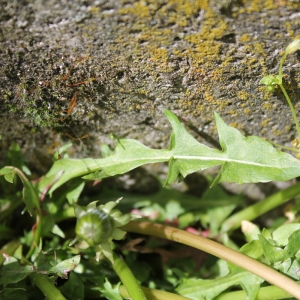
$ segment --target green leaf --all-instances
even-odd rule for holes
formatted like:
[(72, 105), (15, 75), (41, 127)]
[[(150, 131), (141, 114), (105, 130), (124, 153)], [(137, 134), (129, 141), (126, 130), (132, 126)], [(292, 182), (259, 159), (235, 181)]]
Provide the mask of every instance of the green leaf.
[(59, 172), (63, 172), (60, 178), (53, 185), (50, 190), (50, 194), (61, 185), (72, 178), (89, 174), (83, 178), (96, 180), (116, 175), (125, 173), (141, 165), (153, 162), (159, 162), (168, 161), (168, 150), (153, 150), (143, 145), (139, 142), (135, 140), (120, 139), (115, 149), (114, 154), (108, 157), (100, 159), (91, 159), (89, 158), (80, 160), (70, 159), (63, 159), (55, 162), (48, 174), (42, 179), (38, 186), (40, 191), (44, 190), (46, 180)]
[(280, 262), (283, 260), (284, 254), (284, 250), (283, 250), (280, 248), (271, 244), (263, 235), (259, 235), (259, 239), (262, 245), (264, 254), (270, 263), (271, 264), (275, 264), (276, 262)]
[(126, 258), (126, 263), (131, 271), (132, 271), (135, 277), (140, 284), (141, 284), (146, 281), (151, 273), (152, 269), (150, 265), (145, 261), (139, 261), (138, 265), (137, 262), (136, 264), (137, 260), (136, 255), (127, 255)]
[(0, 241), (4, 239), (10, 239), (15, 235), (15, 231), (5, 225), (1, 224), (0, 225)]
[(248, 182), (266, 182), (274, 180), (285, 181), (300, 175), (300, 161), (288, 154), (275, 149), (270, 143), (255, 136), (244, 137), (237, 129), (227, 126), (221, 118), (215, 113), (216, 122), (221, 146), (226, 157), (223, 164), (220, 172), (218, 176), (215, 180), (215, 183), (226, 181), (227, 182), (236, 182), (240, 184)]
[(41, 273), (45, 273), (49, 271), (48, 270), (52, 268), (52, 266), (48, 260), (46, 254), (41, 251), (40, 251), (37, 256), (34, 262), (35, 270), (36, 270)]
[(261, 234), (264, 238), (268, 239), (272, 239), (272, 236), (269, 230), (265, 228), (264, 227)]
[(16, 300), (14, 299), (23, 300), (28, 300), (27, 292), (25, 288), (5, 288), (1, 290), (0, 296), (0, 300)]
[(263, 253), (263, 248), (261, 242), (258, 240), (252, 240), (252, 241), (248, 243), (241, 247), (240, 252), (241, 252), (257, 260), (262, 256), (264, 252)]
[(5, 167), (0, 170), (0, 175), (3, 175), (6, 181), (10, 182), (8, 183), (12, 183), (14, 182), (15, 172), (12, 171), (11, 168)]
[(284, 259), (292, 258), (296, 255), (299, 250), (300, 232), (300, 230), (296, 230), (298, 231), (293, 232), (290, 236), (288, 240), (288, 243), (285, 249)]
[(68, 277), (68, 273), (74, 270), (80, 262), (81, 255), (77, 255), (69, 259), (67, 259), (59, 263), (55, 266), (49, 269), (49, 273), (54, 274), (64, 279), (67, 279)]
[(9, 284), (18, 282), (22, 280), (27, 277), (27, 276), (33, 272), (33, 270), (32, 266), (27, 265), (25, 266), (21, 265), (17, 259), (11, 256), (6, 256), (6, 259), (2, 266), (0, 270), (0, 284), (1, 284), (5, 287)]
[(273, 232), (272, 237), (272, 239), (276, 242), (278, 246), (286, 246), (288, 243), (291, 236), (295, 231), (299, 231), (300, 229), (300, 224), (298, 223), (293, 223), (291, 224), (286, 224), (282, 226), (281, 226)]
[(204, 227), (209, 228), (210, 233), (210, 236), (217, 236), (220, 230), (220, 227), (224, 221), (231, 213), (236, 207), (238, 205), (234, 204), (230, 204), (228, 205), (219, 207), (215, 207), (208, 209), (206, 216), (208, 220), (209, 224), (208, 226), (208, 224)]
[(124, 299), (120, 296), (119, 289), (120, 283), (113, 288), (110, 282), (106, 279), (104, 284), (103, 287), (99, 288), (101, 287), (98, 288), (102, 293), (103, 296), (110, 300), (120, 300)]
[(165, 184), (170, 184), (180, 176), (185, 177), (189, 174), (197, 171), (206, 169), (210, 167), (216, 166), (222, 164), (222, 160), (223, 154), (219, 150), (210, 148), (205, 145), (199, 143), (194, 137), (189, 134), (186, 130), (180, 123), (178, 119), (174, 114), (167, 110), (165, 110), (165, 114), (172, 126), (173, 132), (171, 135), (169, 151), (170, 155), (168, 161), (169, 159), (169, 172)]
[(84, 300), (84, 286), (83, 282), (77, 274), (73, 272), (71, 272), (69, 278), (65, 284), (61, 287), (59, 288), (62, 293), (69, 299)]
[(263, 281), (262, 279), (246, 271), (237, 272), (231, 273), (223, 277), (211, 280), (193, 279), (183, 279), (182, 281), (176, 289), (179, 294), (194, 300), (203, 299), (209, 300), (213, 299), (217, 296), (222, 292), (232, 286), (241, 285), (245, 291), (247, 295), (247, 300), (253, 300), (255, 299), (261, 284)]
[(51, 231), (52, 233), (57, 235), (63, 238), (65, 238), (65, 234), (64, 233), (57, 224), (54, 224), (54, 225)]
[(169, 161), (169, 171), (165, 184), (169, 184), (178, 178), (183, 178), (191, 173), (211, 167), (222, 165), (221, 171), (213, 184), (224, 181), (241, 183), (252, 182), (265, 182), (275, 180), (284, 181), (300, 176), (300, 161), (288, 154), (275, 149), (270, 143), (255, 136), (245, 137), (236, 129), (226, 125), (219, 115), (215, 113), (215, 118), (222, 150), (213, 149), (201, 144), (188, 133), (174, 114), (165, 109), (165, 114), (174, 129), (171, 135), (169, 149), (158, 150), (148, 148), (136, 140), (126, 139), (119, 139), (116, 147), (112, 155), (99, 159), (63, 159), (56, 162), (46, 176), (39, 182), (38, 187), (42, 194), (49, 185), (53, 184), (49, 192), (50, 194), (56, 189), (67, 181), (74, 177), (83, 176), (84, 179), (97, 180), (119, 174), (123, 174), (137, 167), (145, 164)]
[(67, 198), (70, 205), (73, 205), (73, 202), (77, 202), (80, 195), (84, 188), (85, 184), (85, 182), (78, 182), (77, 185), (68, 192), (67, 191), (66, 198)]
[(31, 174), (30, 170), (28, 168), (25, 164), (23, 159), (20, 147), (16, 143), (12, 143), (12, 144), (9, 148), (5, 162), (5, 165), (13, 166), (19, 169), (27, 175), (30, 176)]
[(23, 190), (23, 199), (30, 214), (30, 215), (34, 215), (37, 211), (39, 215), (40, 213), (40, 207), (39, 198), (36, 189), (23, 173), (17, 168), (11, 166), (3, 167), (0, 171), (0, 176), (4, 175), (6, 180), (10, 182), (13, 182), (13, 176), (18, 175), (22, 182), (24, 187)]

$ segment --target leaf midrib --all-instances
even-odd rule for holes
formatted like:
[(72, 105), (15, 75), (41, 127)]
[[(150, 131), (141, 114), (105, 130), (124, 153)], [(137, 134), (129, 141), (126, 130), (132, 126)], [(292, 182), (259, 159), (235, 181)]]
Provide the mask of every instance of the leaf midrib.
[[(146, 160), (150, 163), (167, 161), (171, 159), (172, 156), (174, 159), (191, 160), (215, 161), (219, 161), (222, 163), (220, 164), (227, 162), (235, 163), (247, 165), (252, 165), (261, 167), (278, 168), (280, 168), (271, 164), (270, 165), (266, 164), (263, 164), (251, 161), (247, 161), (239, 159), (234, 159), (226, 157), (221, 157), (223, 158), (217, 157), (209, 156), (200, 156), (178, 155), (172, 155), (172, 152), (171, 154), (153, 157), (133, 158), (120, 160), (120, 164), (135, 162), (137, 163), (142, 162)], [(103, 162), (103, 160), (98, 163), (96, 158), (95, 161), (97, 165), (96, 168), (97, 169), (108, 167), (112, 165), (116, 165), (116, 161), (119, 159), (117, 157), (115, 162), (111, 160), (107, 163)], [(218, 155), (220, 156), (225, 154), (220, 152)], [(281, 166), (280, 166), (281, 169), (285, 167)]]

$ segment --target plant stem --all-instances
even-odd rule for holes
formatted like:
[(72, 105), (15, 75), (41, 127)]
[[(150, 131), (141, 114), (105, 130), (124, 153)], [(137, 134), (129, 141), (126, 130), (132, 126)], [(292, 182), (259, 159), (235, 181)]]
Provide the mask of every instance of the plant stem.
[[(147, 299), (148, 300), (190, 300), (190, 298), (187, 298), (183, 296), (168, 292), (154, 289), (147, 288), (145, 287), (141, 287)], [(129, 294), (125, 286), (121, 285), (119, 288), (119, 291), (122, 297), (124, 298), (128, 298), (129, 296)]]
[(131, 299), (134, 300), (147, 300), (140, 286), (132, 272), (124, 261), (124, 260), (114, 253), (113, 255), (114, 261), (113, 267), (115, 271), (118, 275), (122, 282), (126, 288)]
[(225, 232), (232, 231), (240, 227), (243, 220), (247, 220), (250, 221), (260, 216), (274, 208), (284, 203), (300, 194), (300, 182), (293, 185), (268, 197), (262, 201), (257, 203), (242, 210), (233, 215), (226, 220), (222, 225), (221, 232)]
[[(270, 286), (266, 287), (261, 287), (255, 299), (256, 300), (269, 300), (286, 299), (290, 299), (291, 295), (290, 294), (275, 286)], [(232, 292), (224, 293), (213, 299), (215, 300), (237, 300), (246, 299), (246, 295), (247, 296), (245, 291), (235, 291), (237, 292)]]
[(37, 273), (33, 273), (29, 275), (29, 277), (34, 285), (36, 285), (42, 292), (48, 300), (66, 300), (66, 299), (56, 287), (49, 281), (47, 277), (41, 274)]
[(300, 153), (300, 150), (292, 147), (287, 147), (274, 142), (269, 140), (267, 140), (268, 142), (272, 144), (276, 147), (287, 150), (294, 152)]
[(174, 241), (180, 243), (188, 245), (206, 252), (232, 263), (262, 278), (270, 283), (279, 287), (292, 295), (298, 299), (300, 299), (300, 285), (296, 282), (286, 276), (248, 256), (224, 246), (216, 242), (200, 236), (195, 235), (173, 227), (147, 222), (128, 222), (130, 223), (120, 228), (126, 231), (149, 235)]
[[(268, 300), (287, 299), (291, 297), (290, 294), (275, 286), (269, 286), (260, 288), (255, 300)], [(154, 289), (144, 288), (146, 287), (141, 287), (147, 299), (148, 300), (186, 300), (190, 299), (183, 296), (163, 291)], [(246, 292), (242, 290), (242, 291), (231, 292), (223, 293), (216, 297), (215, 300), (237, 300), (246, 299)], [(120, 293), (123, 298), (128, 298), (129, 296), (128, 292), (125, 286), (120, 286), (119, 289)]]
[(287, 56), (287, 54), (284, 54), (280, 61), (279, 74), (278, 76), (279, 80), (279, 85), (283, 84), (282, 83), (283, 69), (283, 64)]
[(41, 214), (39, 216), (37, 213), (36, 218), (36, 226), (35, 230), (33, 229), (31, 230), (34, 230), (34, 239), (28, 252), (26, 255), (26, 258), (29, 259), (34, 252), (34, 251), (38, 246), (40, 242), (41, 233), (42, 229), (42, 225)]
[(298, 120), (296, 115), (295, 110), (291, 101), (284, 87), (281, 82), (281, 84), (278, 84), (282, 91), (290, 107), (296, 128), (298, 135), (299, 138), (300, 136), (300, 128)]

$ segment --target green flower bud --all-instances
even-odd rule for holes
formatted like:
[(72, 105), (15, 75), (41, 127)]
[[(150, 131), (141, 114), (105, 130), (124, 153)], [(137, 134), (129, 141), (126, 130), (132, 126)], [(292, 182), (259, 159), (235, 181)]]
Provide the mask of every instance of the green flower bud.
[(275, 87), (272, 85), (268, 85), (267, 87), (266, 85), (266, 90), (269, 92), (274, 92), (275, 91)]
[(85, 241), (91, 246), (95, 246), (103, 243), (107, 243), (109, 238), (113, 231), (113, 221), (110, 216), (102, 210), (95, 208), (90, 210), (83, 214), (78, 218), (75, 230), (77, 236), (81, 239)]
[(70, 246), (79, 241), (78, 248), (82, 249), (86, 249), (90, 247), (94, 247), (96, 254), (96, 260), (99, 261), (101, 253), (113, 263), (114, 262), (113, 255), (110, 245), (113, 240), (120, 240), (124, 238), (127, 233), (119, 228), (120, 227), (126, 225), (131, 219), (137, 217), (130, 214), (123, 214), (114, 207), (120, 202), (121, 198), (120, 199), (97, 206), (98, 201), (91, 202), (84, 208), (75, 203), (74, 204), (74, 210), (77, 221), (75, 229), (76, 235), (75, 239), (70, 244)]

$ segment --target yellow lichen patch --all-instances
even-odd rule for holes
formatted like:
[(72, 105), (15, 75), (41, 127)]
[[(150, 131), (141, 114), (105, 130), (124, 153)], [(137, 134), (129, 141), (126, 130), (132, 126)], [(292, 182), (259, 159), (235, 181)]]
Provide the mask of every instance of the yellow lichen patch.
[(227, 57), (226, 57), (222, 63), (221, 65), (222, 69), (224, 67), (231, 67), (232, 65), (233, 57), (231, 56)]
[(232, 116), (238, 116), (238, 114), (236, 110), (229, 110), (228, 113)]
[(204, 112), (205, 110), (205, 106), (201, 104), (199, 104), (196, 106), (196, 110), (200, 112)]
[(245, 13), (250, 14), (254, 12), (266, 11), (267, 10), (275, 9), (277, 8), (274, 2), (276, 1), (272, 0), (263, 0), (265, 1), (257, 0), (245, 0), (243, 1), (244, 5), (239, 11), (238, 14), (241, 13)]
[(142, 22), (142, 18), (159, 17), (164, 17), (167, 23), (175, 23), (180, 26), (187, 26), (188, 19), (195, 15), (196, 15), (199, 10), (207, 8), (207, 0), (198, 0), (194, 1), (188, 0), (170, 0), (162, 6), (158, 1), (149, 1), (147, 2), (143, 1), (139, 1), (135, 2), (133, 6), (122, 7), (119, 11), (120, 14), (125, 15), (131, 14), (137, 16)]
[(215, 103), (215, 101), (212, 95), (207, 91), (204, 93), (204, 98), (205, 100), (210, 102)]
[(287, 32), (291, 38), (296, 39), (300, 37), (295, 36), (295, 32), (293, 28), (298, 28), (300, 25), (300, 20), (298, 18), (294, 18), (292, 21), (288, 22), (289, 21), (285, 22), (284, 21), (285, 32)]
[[(255, 52), (256, 53), (262, 54), (262, 55), (266, 56), (266, 52), (264, 48), (264, 44), (259, 42), (254, 42), (253, 45)], [(261, 61), (264, 63), (264, 60)]]
[(273, 129), (272, 131), (275, 136), (281, 136), (283, 134), (281, 130), (277, 129)]
[(180, 0), (169, 0), (168, 4), (170, 5), (174, 5), (175, 9), (178, 11), (183, 12), (186, 17), (188, 18), (195, 14), (199, 9), (203, 8), (207, 8), (207, 1), (199, 0), (194, 1)]
[(135, 40), (138, 42), (143, 41), (148, 41), (151, 37), (149, 34), (145, 33), (141, 33), (139, 34), (138, 34)]
[(91, 6), (89, 11), (93, 14), (95, 14), (99, 13), (100, 9), (99, 7), (95, 6)]
[(259, 93), (261, 93), (262, 96), (263, 94), (263, 100), (265, 101), (270, 100), (272, 93), (266, 91), (266, 90), (265, 86), (260, 86), (256, 89), (258, 89)]
[(207, 61), (217, 59), (220, 51), (221, 43), (213, 41), (201, 41), (198, 45), (195, 41), (196, 47), (192, 50), (186, 51), (185, 54), (189, 54), (188, 55), (193, 61), (195, 65), (195, 66), (199, 67), (200, 66)]
[(186, 95), (188, 96), (191, 95), (191, 91), (188, 87), (188, 89), (186, 89), (185, 94)]
[(251, 113), (251, 109), (249, 108), (245, 108), (243, 111), (245, 115), (249, 115)]
[(237, 96), (240, 100), (246, 101), (250, 99), (250, 96), (247, 92), (243, 91), (238, 91)]
[(243, 42), (247, 43), (251, 41), (251, 39), (248, 33), (246, 33), (242, 35), (239, 39), (240, 42)]
[(208, 7), (207, 2), (207, 0), (203, 1), (204, 0), (198, 0), (194, 1), (188, 0), (169, 0), (166, 5), (162, 6), (162, 7), (159, 11), (159, 15), (164, 15), (169, 23), (174, 24), (172, 23), (176, 24), (181, 27), (187, 26), (191, 17), (195, 16), (201, 9), (205, 9)]
[[(127, 5), (119, 10), (120, 15), (132, 15), (136, 17), (136, 21), (132, 29), (141, 31), (138, 35), (126, 36), (119, 36), (116, 41), (120, 43), (130, 44), (135, 53), (140, 56), (142, 52), (153, 62), (158, 65), (167, 60), (167, 55), (166, 50), (162, 50), (161, 48), (168, 45), (173, 42), (169, 38), (171, 31), (167, 32), (165, 28), (153, 26), (149, 26), (149, 19), (160, 22), (161, 19), (164, 19), (166, 24), (176, 24), (182, 27), (187, 25), (201, 10), (205, 10), (205, 16), (201, 23), (200, 32), (187, 35), (183, 37), (187, 42), (191, 43), (191, 47), (189, 47), (183, 51), (178, 49), (172, 51), (175, 55), (180, 56), (189, 57), (192, 61), (194, 68), (208, 61), (212, 61), (219, 58), (221, 43), (215, 40), (220, 38), (227, 33), (228, 26), (221, 15), (211, 10), (207, 0), (198, 0), (194, 1), (188, 0), (169, 0), (162, 6), (156, 1), (149, 0), (148, 2), (140, 1), (135, 2), (134, 5)], [(148, 41), (147, 45), (138, 43), (141, 41)]]
[(222, 36), (225, 32), (226, 27), (223, 23), (221, 26), (222, 27), (215, 28), (213, 29), (208, 27), (208, 26), (205, 28), (199, 33), (188, 35), (184, 38), (189, 42), (199, 45), (205, 41), (215, 41), (215, 39), (219, 38), (223, 37)]
[(267, 110), (271, 110), (273, 106), (272, 105), (270, 102), (264, 102), (262, 105), (263, 109)]
[(164, 60), (164, 61), (166, 60), (168, 56), (168, 52), (166, 48), (154, 48), (156, 47), (152, 48), (150, 60), (155, 61), (159, 61)]
[[(120, 28), (119, 35), (115, 40), (123, 46), (132, 49), (131, 56), (135, 63), (141, 61), (141, 66), (157, 81), (163, 80), (164, 76), (159, 76), (158, 72), (165, 73), (171, 73), (178, 68), (173, 58), (184, 58), (179, 70), (179, 77), (183, 77), (184, 87), (180, 92), (181, 100), (178, 100), (180, 107), (195, 115), (200, 112), (210, 112), (214, 110), (220, 111), (229, 109), (228, 102), (232, 102), (232, 95), (237, 90), (235, 86), (245, 79), (241, 76), (233, 76), (229, 86), (227, 79), (230, 74), (249, 74), (254, 67), (256, 72), (262, 72), (268, 74), (265, 61), (265, 43), (259, 42), (255, 32), (244, 32), (234, 30), (228, 17), (212, 9), (209, 0), (167, 0), (162, 2), (153, 0), (143, 1), (136, 1), (130, 4), (126, 0), (122, 0), (122, 8), (117, 12), (122, 20), (130, 19), (132, 23), (129, 30), (125, 25), (124, 30)], [(267, 10), (276, 8), (272, 0), (261, 1), (255, 0), (242, 0), (242, 5), (233, 5), (239, 18), (241, 13), (263, 12)], [(238, 104), (240, 108), (239, 113), (251, 114), (251, 105), (255, 105), (255, 93), (245, 81), (244, 90), (237, 92)], [(237, 45), (233, 43), (223, 43), (227, 36), (235, 33), (241, 35), (238, 40), (242, 45)], [(266, 110), (273, 109), (271, 102), (266, 102), (261, 105)], [(270, 100), (271, 94), (263, 91), (263, 100)], [(263, 17), (261, 21), (268, 28), (270, 21)], [(173, 85), (173, 74), (165, 75)], [(255, 22), (256, 13), (248, 17)], [(256, 91), (262, 91), (266, 87), (257, 87)], [(235, 111), (230, 111), (231, 116), (238, 116)], [(224, 89), (221, 85), (220, 80), (226, 82)], [(116, 43), (111, 46), (118, 50), (119, 45), (115, 46)], [(217, 95), (221, 95), (222, 99), (218, 99)], [(229, 97), (231, 101), (226, 101)]]
[(145, 1), (136, 1), (133, 6), (128, 7), (124, 7), (119, 10), (119, 13), (122, 14), (134, 14), (141, 18), (145, 18), (150, 17), (154, 9), (151, 10), (150, 5), (149, 7)]
[(222, 38), (220, 37), (227, 33), (228, 27), (226, 23), (223, 18), (219, 15), (214, 13), (211, 9), (207, 8), (205, 12), (205, 18), (201, 25), (201, 29), (200, 32), (187, 35), (183, 38), (188, 42), (194, 44), (194, 49), (190, 51), (186, 54), (189, 54), (195, 63), (203, 63), (204, 61), (216, 59), (219, 55), (221, 43), (215, 40)]
[(242, 128), (241, 124), (240, 124), (237, 122), (233, 122), (228, 125), (234, 128), (241, 129)]
[(261, 127), (267, 127), (269, 123), (271, 120), (271, 118), (267, 118), (267, 119), (263, 121), (260, 123)]
[(267, 133), (267, 130), (266, 129), (262, 129), (261, 131), (261, 135), (263, 135)]
[(291, 128), (291, 125), (286, 125), (285, 128), (285, 130), (287, 133), (290, 132)]

